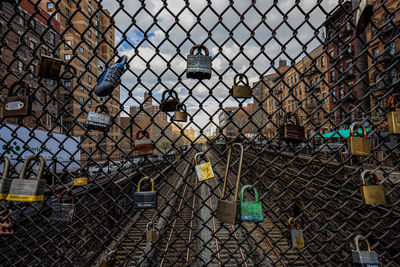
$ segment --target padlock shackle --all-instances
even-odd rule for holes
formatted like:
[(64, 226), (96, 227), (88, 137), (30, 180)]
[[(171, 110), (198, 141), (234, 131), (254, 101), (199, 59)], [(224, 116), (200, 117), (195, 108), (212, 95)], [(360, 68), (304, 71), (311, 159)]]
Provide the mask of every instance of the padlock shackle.
[(87, 171), (85, 170), (87, 169), (82, 168), (78, 170), (75, 174), (76, 177), (77, 175), (77, 178), (82, 177), (87, 177), (88, 175)]
[(148, 131), (144, 130), (138, 130), (136, 134), (136, 140), (139, 140), (140, 133), (141, 134), (148, 139), (150, 139), (150, 135), (149, 135)]
[[(170, 98), (170, 97), (178, 101), (179, 103), (179, 100), (177, 92), (171, 89), (168, 89), (164, 91), (162, 95), (162, 101), (164, 101)], [(168, 92), (168, 96), (169, 95), (166, 99), (165, 97)]]
[(350, 125), (350, 136), (354, 136), (354, 128), (358, 129), (360, 127), (362, 128), (362, 132), (363, 138), (367, 138), (367, 133), (366, 129), (362, 124), (358, 122), (355, 122)]
[(65, 75), (60, 75), (60, 79), (69, 80), (73, 79), (77, 75), (77, 71), (75, 67), (71, 65), (68, 64), (68, 65), (64, 62), (62, 60), (62, 65), (66, 66), (63, 68), (65, 69), (63, 73), (62, 74), (70, 73), (73, 74), (69, 76)]
[[(97, 113), (103, 113), (108, 115), (110, 113), (109, 110), (108, 106), (107, 106), (103, 104), (97, 104), (95, 107), (94, 111)], [(97, 111), (100, 110), (100, 112)]]
[(70, 193), (71, 195), (72, 201), (71, 199), (71, 204), (74, 204), (75, 200), (75, 197), (76, 195), (73, 189), (72, 191), (70, 188), (67, 188), (65, 189), (59, 194), (58, 199), (58, 203), (61, 203), (63, 197), (65, 193)]
[(378, 185), (379, 185), (379, 181), (377, 176), (375, 172), (372, 170), (365, 170), (361, 173), (361, 177), (363, 186), (366, 186), (365, 176), (369, 174), (371, 174), (375, 179), (375, 184)]
[(178, 103), (176, 106), (176, 108), (178, 111), (179, 112), (183, 112), (187, 113), (186, 109), (186, 105), (182, 103)]
[(153, 222), (149, 221), (151, 222), (147, 223), (146, 227), (146, 231), (148, 231), (150, 225), (151, 227), (152, 225), (152, 229), (154, 229), (154, 225)]
[(234, 199), (234, 203), (236, 203), (238, 195), (239, 189), (240, 180), (241, 174), (242, 165), (243, 161), (244, 149), (242, 144), (240, 143), (235, 143), (231, 145), (228, 152), (228, 156), (225, 173), (224, 182), (221, 198), (222, 199), (224, 199), (226, 188), (227, 180), (229, 172), (230, 163), (232, 151), (232, 148), (235, 146), (239, 146), (240, 150), (241, 150), (240, 154), (240, 158), (238, 170), (237, 177), (235, 192)]
[(1, 217), (4, 213), (8, 212), (7, 213), (3, 218), (2, 216), (1, 221), (4, 221), (8, 219), (11, 215), (12, 214), (12, 210), (11, 209), (7, 209), (5, 210), (1, 212), (0, 211), (0, 215)]
[[(294, 221), (294, 218), (292, 217), (290, 217), (288, 221), (288, 228), (291, 232), (292, 228), (292, 221)], [(300, 229), (299, 224), (298, 220), (297, 222), (296, 220), (296, 230), (299, 230)]]
[(3, 156), (4, 162), (4, 168), (3, 170), (2, 179), (6, 179), (8, 176), (10, 164), (10, 160), (9, 157), (5, 156)]
[(389, 108), (391, 111), (395, 111), (396, 109), (396, 101), (397, 103), (400, 99), (400, 94), (396, 94), (392, 95), (389, 99)]
[(259, 201), (259, 197), (257, 189), (256, 190), (255, 186), (251, 185), (246, 185), (242, 187), (240, 191), (240, 201), (243, 202), (244, 200), (244, 191), (248, 189), (252, 188), (254, 193), (254, 201), (257, 202)]
[(21, 173), (20, 174), (19, 179), (25, 179), (26, 173), (29, 165), (31, 161), (35, 159), (35, 157), (37, 157), (39, 161), (39, 169), (37, 177), (38, 178), (37, 180), (41, 179), (42, 178), (45, 166), (45, 161), (43, 157), (41, 156), (37, 156), (37, 154), (32, 154), (26, 158), (23, 164)]
[[(244, 74), (237, 74), (236, 76), (235, 74), (234, 80), (234, 84), (235, 86), (238, 85), (238, 84), (241, 80), (246, 86), (249, 86), (249, 81), (246, 75)], [(243, 82), (243, 79), (240, 79), (237, 83), (237, 79), (240, 78), (244, 78), (245, 80), (245, 82)]]
[(283, 123), (286, 123), (288, 119), (291, 119), (289, 118), (294, 117), (296, 122), (296, 125), (300, 125), (298, 116), (297, 115), (297, 114), (290, 112), (286, 112), (285, 114), (284, 112), (283, 119)]
[(153, 181), (153, 179), (148, 177), (148, 176), (141, 178), (139, 182), (138, 183), (138, 187), (137, 192), (140, 192), (140, 188), (141, 184), (144, 180), (150, 180), (152, 190), (150, 191), (155, 191), (154, 179)]
[(204, 152), (199, 152), (195, 154), (194, 159), (195, 166), (197, 166), (200, 161), (197, 160), (197, 156), (198, 158), (199, 156), (204, 160), (207, 162), (209, 162), (209, 161), (207, 157)]
[(28, 83), (24, 81), (17, 81), (13, 83), (10, 87), (8, 93), (8, 97), (13, 96), (14, 90), (14, 89), (17, 85), (21, 85), (20, 87), (24, 88), (25, 96), (29, 96), (29, 91), (30, 87)]
[(359, 248), (359, 240), (364, 241), (365, 245), (366, 244), (368, 252), (369, 251), (371, 251), (370, 243), (369, 242), (366, 238), (361, 235), (357, 235), (354, 240), (355, 247), (356, 251), (360, 251)]
[(193, 55), (194, 54), (194, 50), (197, 49), (201, 50), (202, 49), (204, 50), (205, 54), (205, 56), (209, 56), (209, 52), (207, 48), (203, 45), (199, 44), (197, 44), (193, 46), (190, 51), (190, 55)]

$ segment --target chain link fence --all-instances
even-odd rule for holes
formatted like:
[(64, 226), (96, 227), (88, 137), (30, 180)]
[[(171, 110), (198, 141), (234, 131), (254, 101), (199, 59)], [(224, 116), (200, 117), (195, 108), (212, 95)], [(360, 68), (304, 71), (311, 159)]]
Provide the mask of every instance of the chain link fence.
[(400, 266), (399, 153), (400, 116), (397, 110), (399, 99), (400, 4), (394, 0), (360, 1), (182, 1), (9, 0), (0, 2), (0, 57), (1, 111), (0, 146), (3, 175), (0, 186), (0, 266), (336, 266), (379, 266)]

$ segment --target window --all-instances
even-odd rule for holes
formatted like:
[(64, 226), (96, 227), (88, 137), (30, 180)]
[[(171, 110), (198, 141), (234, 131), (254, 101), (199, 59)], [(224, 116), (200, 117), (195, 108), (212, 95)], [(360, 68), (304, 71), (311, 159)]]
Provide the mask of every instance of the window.
[(54, 46), (55, 42), (55, 37), (54, 33), (50, 32), (49, 33), (49, 40), (50, 44), (53, 44)]
[(88, 57), (89, 59), (93, 56), (92, 55), (91, 53), (88, 53)]
[(88, 107), (91, 108), (92, 106), (92, 101), (90, 98), (88, 101)]
[(299, 94), (301, 97), (302, 93), (302, 88), (303, 87), (299, 86)]
[(331, 82), (335, 82), (336, 81), (335, 72), (333, 69), (330, 73), (330, 78)]
[(112, 32), (110, 30), (109, 35), (111, 39), (113, 36)]
[(336, 94), (334, 90), (332, 92), (332, 102), (335, 103), (336, 103)]
[(87, 42), (90, 47), (92, 46), (92, 42), (88, 40)]
[(71, 59), (71, 55), (69, 54), (65, 54), (64, 56), (64, 60), (70, 60)]
[(326, 100), (326, 94), (324, 91), (322, 95), (323, 99), (323, 103), (324, 103), (328, 102)]
[(92, 147), (89, 147), (89, 154), (92, 154)]
[(67, 9), (65, 11), (66, 16), (69, 17), (70, 15), (70, 11), (71, 10)]
[(351, 29), (351, 25), (350, 22), (346, 22), (345, 30), (348, 31), (352, 30)]
[(32, 75), (33, 74), (35, 73), (35, 65), (29, 65), (29, 69)]
[(114, 90), (114, 95), (117, 96), (118, 95), (118, 91), (116, 90)]
[(109, 52), (110, 56), (114, 55), (113, 54), (113, 51), (111, 49)]
[(91, 7), (88, 7), (88, 12), (91, 16), (92, 11)]
[(379, 57), (380, 53), (379, 51), (379, 47), (375, 48), (373, 50), (373, 55), (375, 60)]
[(80, 86), (81, 91), (84, 91), (84, 87), (85, 86), (81, 85)]
[(88, 35), (90, 38), (92, 34), (91, 30), (88, 30)]
[(69, 49), (71, 46), (71, 41), (69, 40), (68, 39), (65, 43), (64, 47), (66, 48), (64, 49)]
[(91, 64), (90, 63), (88, 66), (88, 70), (90, 70), (91, 72), (92, 68)]
[(80, 51), (83, 55), (84, 51), (84, 49), (81, 45), (80, 47)]
[(32, 41), (30, 41), (29, 46), (33, 51), (36, 47), (36, 43)]
[(88, 81), (90, 85), (92, 81), (92, 78), (89, 74), (88, 77)]
[(69, 81), (65, 81), (64, 86), (68, 88), (71, 87), (71, 82)]
[(36, 20), (35, 19), (31, 19), (29, 23), (29, 25), (33, 28), (31, 29), (35, 29), (36, 25)]
[(321, 67), (324, 67), (325, 65), (325, 58), (323, 55), (321, 58)]
[(47, 8), (50, 9), (51, 9), (55, 6), (54, 5), (52, 2), (48, 2), (47, 4)]
[(96, 31), (96, 37), (99, 38), (100, 38), (100, 33), (97, 29)]
[(24, 26), (25, 25), (25, 21), (23, 17), (21, 16), (19, 17), (18, 18), (18, 24)]
[(80, 103), (84, 103), (84, 97), (80, 97)]

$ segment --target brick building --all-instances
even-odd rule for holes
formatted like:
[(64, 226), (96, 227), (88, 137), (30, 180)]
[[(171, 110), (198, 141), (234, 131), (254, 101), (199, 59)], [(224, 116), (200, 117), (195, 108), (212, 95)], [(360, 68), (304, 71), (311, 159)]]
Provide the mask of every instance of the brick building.
[(0, 2), (0, 56), (2, 60), (0, 67), (1, 97), (1, 109), (3, 109), (4, 102), (4, 98), (8, 95), (10, 86), (16, 81), (26, 81), (30, 86), (30, 94), (32, 101), (32, 116), (25, 117), (20, 121), (16, 118), (6, 118), (7, 123), (18, 124), (23, 122), (24, 126), (46, 130), (50, 130), (54, 132), (60, 132), (60, 128), (57, 121), (60, 111), (60, 103), (55, 101), (54, 97), (59, 98), (60, 92), (56, 90), (57, 82), (45, 79), (39, 79), (35, 76), (40, 55), (59, 56), (60, 32), (60, 24), (54, 19), (50, 19), (49, 15), (41, 9), (35, 10), (34, 6), (27, 0), (23, 0), (17, 4), (17, 1)]
[(238, 135), (245, 135), (249, 134), (254, 133), (254, 126), (252, 121), (249, 121), (249, 117), (253, 112), (253, 104), (249, 104), (246, 106), (241, 108), (237, 107), (226, 107), (220, 112), (219, 117), (219, 127), (218, 131), (225, 136), (230, 138), (235, 137)]

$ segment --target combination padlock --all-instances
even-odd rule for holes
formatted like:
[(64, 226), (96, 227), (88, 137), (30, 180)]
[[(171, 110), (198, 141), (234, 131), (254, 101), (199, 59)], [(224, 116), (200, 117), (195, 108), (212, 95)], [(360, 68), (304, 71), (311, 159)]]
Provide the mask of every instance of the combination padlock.
[(174, 112), (174, 116), (173, 119), (174, 121), (187, 122), (187, 119), (188, 115), (186, 111), (186, 105), (179, 103), (177, 109), (178, 110)]
[(85, 126), (89, 129), (97, 130), (102, 131), (109, 131), (110, 128), (112, 123), (112, 118), (110, 114), (109, 113), (109, 109), (106, 105), (98, 104), (96, 106), (94, 111), (90, 111), (85, 122)]
[[(177, 94), (176, 91), (172, 90), (165, 90), (162, 95), (161, 103), (160, 106), (160, 110), (164, 112), (174, 112), (178, 110), (179, 99)], [(166, 95), (168, 92), (168, 97), (166, 97)]]
[(288, 230), (290, 234), (290, 236), (289, 240), (291, 240), (292, 247), (295, 248), (303, 248), (304, 246), (304, 242), (303, 231), (300, 229), (299, 224), (296, 220), (296, 229), (292, 229), (292, 222), (294, 219), (292, 216), (288, 221)]
[[(241, 188), (240, 195), (240, 219), (241, 221), (262, 222), (264, 218), (263, 217), (263, 213), (262, 204), (259, 200), (259, 197), (257, 189), (254, 186), (250, 185), (246, 185)], [(244, 196), (244, 190), (249, 189), (252, 188), (254, 192), (254, 201), (245, 201)]]
[[(200, 182), (215, 177), (212, 167), (210, 162), (206, 156), (203, 152), (200, 152), (196, 154), (194, 158), (194, 162), (196, 174)], [(200, 162), (198, 159), (198, 157), (200, 157), (206, 162), (199, 164)]]
[[(5, 99), (4, 103), (5, 103), (3, 111), (3, 117), (18, 117), (27, 116), (31, 115), (32, 104), (32, 100), (30, 96), (30, 88), (28, 83), (22, 81), (18, 81), (13, 83), (9, 89), (8, 95)], [(24, 95), (14, 95), (14, 90), (17, 85), (24, 89)]]
[[(379, 267), (381, 266), (378, 259), (376, 252), (372, 251), (371, 250), (370, 245), (367, 239), (360, 235), (357, 235), (354, 240), (355, 246), (355, 250), (352, 250), (352, 260), (353, 266), (358, 267)], [(360, 250), (359, 245), (359, 240), (364, 241), (367, 247), (367, 250), (365, 251)]]
[[(200, 80), (205, 79), (209, 79), (211, 78), (212, 68), (212, 64), (208, 49), (205, 46), (197, 44), (197, 45), (193, 46), (190, 51), (190, 55), (187, 56), (187, 67), (186, 72), (187, 78), (199, 79)], [(195, 48), (196, 49), (198, 49), (198, 54), (194, 55)], [(201, 55), (201, 50), (204, 50), (205, 54), (206, 55)]]
[[(252, 97), (252, 94), (248, 79), (246, 75), (242, 74), (237, 74), (234, 78), (234, 84), (232, 90), (232, 96), (235, 98), (243, 98), (247, 99)], [(244, 85), (239, 85), (240, 82), (244, 83), (242, 84)], [(239, 80), (239, 81), (237, 80), (238, 78)], [(244, 78), (244, 82), (243, 80)]]
[(10, 189), (12, 181), (12, 179), (9, 175), (10, 160), (7, 156), (3, 156), (4, 162), (4, 167), (3, 171), (2, 178), (0, 181), (0, 200), (2, 199), (6, 199)]
[[(283, 119), (283, 124), (280, 126), (279, 131), (279, 136), (281, 140), (292, 142), (296, 143), (305, 141), (305, 131), (304, 126), (300, 125), (298, 116), (296, 114), (289, 112), (288, 112), (284, 114)], [(292, 117), (296, 118), (295, 119), (295, 124), (288, 122), (288, 120)]]
[[(242, 143), (236, 143), (231, 145), (228, 152), (228, 156), (226, 168), (225, 173), (224, 183), (222, 192), (221, 199), (218, 199), (216, 215), (217, 219), (222, 222), (232, 224), (236, 224), (238, 217), (238, 209), (239, 211), (237, 200), (239, 188), (241, 172), (244, 151)], [(240, 150), (241, 150), (240, 154), (240, 158), (237, 176), (235, 192), (233, 201), (225, 200), (224, 199), (225, 194), (227, 181), (230, 168), (230, 164), (232, 149), (235, 146), (239, 146)]]
[[(157, 192), (153, 190), (155, 189), (154, 184), (154, 180), (148, 177), (144, 177), (139, 181), (138, 185), (137, 192), (134, 193), (134, 208), (139, 209), (153, 209), (157, 208)], [(149, 180), (151, 184), (151, 191), (145, 191), (141, 192), (140, 189), (141, 183), (145, 180)]]
[[(362, 186), (360, 186), (360, 190), (362, 199), (364, 203), (370, 205), (374, 205), (385, 204), (386, 202), (383, 188), (379, 183), (379, 181), (377, 175), (371, 170), (366, 170), (362, 172), (361, 176), (362, 182)], [(373, 176), (375, 181), (375, 185), (367, 185), (366, 183), (365, 176), (370, 174)]]
[[(46, 181), (42, 178), (45, 166), (45, 161), (43, 157), (33, 154), (26, 158), (22, 167), (19, 179), (12, 179), (11, 187), (10, 188), (9, 193), (6, 198), (6, 200), (13, 201), (32, 202), (39, 201), (43, 201), (44, 197), (44, 193)], [(36, 179), (29, 179), (26, 174), (29, 164), (37, 157), (39, 161), (39, 168), (38, 173)]]
[[(77, 73), (75, 68), (59, 59), (50, 57), (45, 55), (41, 55), (39, 63), (38, 73), (38, 77), (50, 79), (55, 80), (63, 79), (66, 80), (73, 79), (76, 75)], [(60, 76), (61, 68), (64, 64), (65, 68), (65, 71)]]
[[(51, 218), (53, 221), (64, 222), (72, 222), (75, 214), (75, 203), (74, 205), (75, 199), (75, 193), (73, 190), (69, 189), (65, 189), (59, 194), (58, 199), (58, 203), (53, 203), (53, 206)], [(65, 193), (71, 193), (71, 203), (62, 203), (62, 199)]]
[[(371, 152), (370, 141), (367, 137), (367, 132), (365, 127), (361, 124), (357, 122), (355, 122), (351, 124), (350, 129), (350, 135), (347, 140), (348, 149), (348, 153), (351, 155), (364, 156), (371, 156)], [(358, 136), (355, 136), (354, 128), (357, 127), (355, 126), (362, 128), (362, 137)], [(357, 134), (359, 134), (359, 131), (357, 131)]]
[[(153, 148), (154, 146), (153, 142), (150, 138), (150, 137), (149, 133), (145, 130), (139, 130), (136, 134), (136, 139), (134, 142), (135, 154), (139, 155), (146, 154), (150, 154), (153, 152)], [(146, 137), (148, 139), (140, 139), (140, 135), (142, 135), (142, 137)]]
[(400, 134), (400, 111), (396, 111), (396, 103), (400, 98), (400, 94), (394, 94), (396, 95), (392, 95), (389, 100), (389, 108), (391, 111), (386, 114), (386, 116), (388, 124), (388, 132), (391, 134)]
[[(149, 222), (146, 226), (146, 241), (149, 242), (153, 242), (157, 241), (158, 237), (158, 233), (156, 229), (154, 229), (154, 224), (151, 222)], [(149, 229), (150, 224), (152, 227), (152, 229)]]

